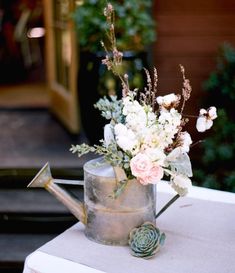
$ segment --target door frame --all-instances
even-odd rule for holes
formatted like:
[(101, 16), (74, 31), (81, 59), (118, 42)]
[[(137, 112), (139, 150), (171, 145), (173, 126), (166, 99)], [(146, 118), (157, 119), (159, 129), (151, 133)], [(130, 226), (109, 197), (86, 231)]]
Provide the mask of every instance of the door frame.
[[(70, 17), (66, 23), (66, 28), (69, 32), (70, 41), (71, 47), (71, 63), (69, 68), (68, 79), (68, 87), (67, 89), (61, 84), (57, 81), (56, 76), (56, 56), (55, 33), (56, 28), (58, 27), (53, 20), (54, 16), (53, 3), (54, 0), (43, 0), (44, 15), (46, 35), (45, 36), (45, 48), (46, 70), (46, 74), (50, 97), (50, 110), (68, 130), (71, 133), (76, 134), (80, 132), (80, 124), (79, 107), (77, 87), (78, 59), (78, 48), (77, 37), (74, 23)], [(68, 0), (69, 4), (69, 8), (72, 12), (75, 7), (75, 1), (71, 0)]]

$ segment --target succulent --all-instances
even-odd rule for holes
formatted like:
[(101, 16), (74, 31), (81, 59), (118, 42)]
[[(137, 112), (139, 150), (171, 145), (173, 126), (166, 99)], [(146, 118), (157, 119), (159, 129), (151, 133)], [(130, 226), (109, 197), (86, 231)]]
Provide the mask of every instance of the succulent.
[(165, 239), (165, 233), (161, 233), (161, 232), (153, 223), (149, 222), (146, 222), (139, 227), (135, 228), (130, 232), (129, 239), (129, 244), (131, 249), (131, 253), (133, 256), (148, 259), (154, 256), (159, 249), (164, 243)]

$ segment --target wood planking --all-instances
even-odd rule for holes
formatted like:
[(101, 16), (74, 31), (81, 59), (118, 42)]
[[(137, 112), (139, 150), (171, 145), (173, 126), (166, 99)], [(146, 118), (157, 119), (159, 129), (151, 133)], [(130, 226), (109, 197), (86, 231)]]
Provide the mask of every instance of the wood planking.
[(158, 70), (159, 78), (159, 90), (161, 94), (172, 92), (180, 92), (182, 83), (179, 67), (179, 63), (185, 66), (186, 72), (186, 76), (190, 79), (193, 89), (193, 94), (192, 99), (194, 99), (192, 110), (199, 104), (200, 96), (203, 94), (202, 87), (203, 82), (207, 79), (209, 74), (215, 67), (216, 54), (220, 45), (225, 41), (235, 46), (235, 4), (234, 0), (209, 0), (205, 1), (201, 0), (195, 1), (177, 0), (173, 1), (169, 0), (155, 0), (153, 10), (157, 25), (157, 40), (154, 46), (154, 63)]
[(235, 12), (235, 7), (234, 0), (196, 0), (198, 1), (193, 0), (189, 1), (183, 0), (156, 0), (154, 4), (162, 14), (180, 14), (178, 15), (186, 14), (190, 15), (195, 14), (199, 14), (203, 15), (214, 14), (218, 15), (225, 14), (234, 14)]
[[(187, 14), (177, 15), (165, 14), (167, 15), (157, 13), (158, 19), (160, 22), (164, 22), (159, 29), (161, 35), (172, 35), (183, 36), (187, 35), (202, 36), (212, 36), (229, 35), (234, 32), (234, 14), (229, 14), (225, 15), (223, 14), (219, 15), (214, 14), (208, 15), (191, 15)], [(234, 4), (235, 6), (235, 1)]]

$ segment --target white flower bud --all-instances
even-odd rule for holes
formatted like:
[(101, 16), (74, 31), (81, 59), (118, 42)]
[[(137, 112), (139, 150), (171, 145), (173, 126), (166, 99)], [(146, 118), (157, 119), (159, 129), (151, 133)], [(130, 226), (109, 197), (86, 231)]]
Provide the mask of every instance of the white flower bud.
[(104, 127), (104, 143), (106, 147), (111, 144), (111, 142), (115, 141), (114, 140), (114, 136), (111, 124), (106, 124)]

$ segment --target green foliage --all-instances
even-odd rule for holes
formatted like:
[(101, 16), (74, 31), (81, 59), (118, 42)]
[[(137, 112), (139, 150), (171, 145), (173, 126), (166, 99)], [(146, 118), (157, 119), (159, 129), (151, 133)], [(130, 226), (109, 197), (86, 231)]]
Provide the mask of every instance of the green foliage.
[[(152, 4), (152, 0), (130, 0), (126, 1), (121, 0), (117, 1), (109, 1), (113, 6), (115, 10), (115, 24), (117, 43), (119, 50), (143, 50), (145, 46), (151, 44), (156, 39), (155, 28), (155, 23), (150, 13)], [(77, 6), (73, 15), (73, 17), (76, 23), (80, 45), (82, 50), (87, 50), (92, 52), (96, 52), (102, 50), (100, 43), (101, 40), (105, 40), (105, 37), (107, 30), (106, 18), (103, 14), (104, 7), (106, 6), (107, 0), (84, 0), (81, 5)]]
[(118, 101), (117, 96), (111, 96), (108, 98), (105, 96), (97, 102), (94, 106), (96, 108), (100, 110), (101, 111), (101, 115), (106, 119), (110, 120), (111, 118), (114, 122), (118, 123), (122, 121), (122, 109), (121, 100), (119, 100)]
[(202, 159), (202, 163), (199, 169), (194, 171), (194, 176), (197, 183), (203, 186), (228, 191), (235, 192), (235, 169), (234, 165), (235, 159), (235, 116), (234, 112), (235, 98), (235, 48), (226, 43), (221, 46), (218, 56), (216, 70), (212, 72), (208, 80), (204, 83), (205, 90), (209, 93), (207, 98), (210, 104), (217, 106), (218, 116), (213, 126), (213, 132), (202, 145), (202, 150), (203, 154)]
[(90, 146), (84, 143), (79, 145), (71, 145), (70, 151), (74, 154), (77, 154), (79, 158), (80, 157), (88, 153), (94, 153), (98, 155), (103, 156), (106, 162), (107, 162), (112, 166), (116, 166), (120, 167), (124, 169), (128, 178), (132, 180), (133, 177), (130, 172), (130, 156), (122, 151), (118, 148), (116, 143), (112, 142), (108, 145), (102, 145), (103, 141), (101, 140), (100, 139), (101, 145), (98, 145)]

